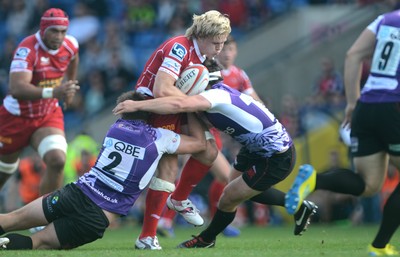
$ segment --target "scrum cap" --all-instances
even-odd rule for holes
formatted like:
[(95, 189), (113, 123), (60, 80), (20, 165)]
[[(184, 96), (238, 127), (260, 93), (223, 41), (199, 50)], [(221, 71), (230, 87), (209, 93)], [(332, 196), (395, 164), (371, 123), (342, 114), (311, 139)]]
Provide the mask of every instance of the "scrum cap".
[(40, 35), (43, 37), (44, 34), (48, 28), (54, 27), (67, 28), (69, 24), (69, 21), (68, 16), (63, 10), (56, 8), (51, 8), (46, 11), (45, 12), (41, 18), (40, 25)]

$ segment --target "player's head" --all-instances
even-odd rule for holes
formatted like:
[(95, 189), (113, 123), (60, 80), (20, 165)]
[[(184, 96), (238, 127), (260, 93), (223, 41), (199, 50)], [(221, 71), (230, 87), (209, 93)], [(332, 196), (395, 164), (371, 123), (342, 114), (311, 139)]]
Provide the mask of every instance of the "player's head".
[[(117, 104), (118, 104), (126, 100), (129, 100), (140, 101), (148, 99), (148, 97), (147, 96), (136, 91), (129, 91), (124, 93), (117, 98)], [(141, 111), (136, 111), (138, 112), (121, 113), (121, 118), (128, 120), (142, 120), (147, 121), (148, 118), (150, 114), (149, 112)]]
[(218, 62), (218, 61), (212, 58), (206, 58), (206, 59), (203, 63), (204, 66), (208, 69), (209, 73), (209, 83), (206, 89), (208, 89), (213, 85), (223, 80), (223, 78), (221, 72), (221, 70), (224, 68)]
[(40, 35), (42, 39), (45, 44), (49, 49), (54, 50), (58, 49), (61, 45), (64, 39), (69, 23), (69, 19), (67, 14), (63, 10), (56, 8), (51, 8), (44, 12), (41, 18), (40, 25)]
[(218, 61), (222, 64), (222, 66), (226, 69), (230, 68), (234, 63), (237, 56), (237, 45), (235, 40), (233, 36), (231, 35), (229, 35), (226, 41), (222, 50), (218, 56), (217, 57)]
[(223, 45), (231, 31), (230, 22), (229, 18), (225, 15), (215, 10), (211, 10), (201, 15), (193, 15), (193, 22), (191, 26), (186, 31), (185, 36), (190, 39), (196, 39), (200, 49), (201, 54), (205, 55), (210, 58), (211, 58), (219, 54), (222, 49)]

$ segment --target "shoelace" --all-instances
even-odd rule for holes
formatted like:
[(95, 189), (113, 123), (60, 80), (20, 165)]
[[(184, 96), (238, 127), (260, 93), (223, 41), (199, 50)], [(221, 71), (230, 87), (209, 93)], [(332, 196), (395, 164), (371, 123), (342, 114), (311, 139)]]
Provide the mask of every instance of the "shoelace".
[(198, 236), (196, 236), (192, 235), (193, 239), (189, 240), (190, 241), (185, 242), (185, 246), (188, 248), (190, 248), (195, 245), (200, 241)]

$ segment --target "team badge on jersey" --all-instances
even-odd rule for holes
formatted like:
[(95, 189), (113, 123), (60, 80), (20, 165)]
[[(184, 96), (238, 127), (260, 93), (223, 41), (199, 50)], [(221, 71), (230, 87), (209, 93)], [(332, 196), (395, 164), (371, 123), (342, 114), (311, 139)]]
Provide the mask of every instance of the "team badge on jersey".
[(169, 55), (178, 59), (181, 61), (182, 61), (185, 56), (187, 52), (187, 51), (184, 46), (178, 43), (175, 43), (171, 49)]
[(16, 52), (14, 56), (14, 58), (25, 59), (28, 55), (30, 51), (30, 49), (25, 47), (19, 47), (16, 51)]

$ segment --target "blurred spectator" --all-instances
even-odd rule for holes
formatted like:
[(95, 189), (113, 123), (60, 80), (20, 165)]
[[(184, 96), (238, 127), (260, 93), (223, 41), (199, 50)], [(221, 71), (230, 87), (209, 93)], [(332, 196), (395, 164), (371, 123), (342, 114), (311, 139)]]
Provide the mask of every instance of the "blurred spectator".
[(77, 176), (81, 176), (85, 173), (89, 171), (95, 164), (97, 158), (97, 154), (90, 153), (88, 150), (84, 149), (82, 149), (80, 153), (80, 158), (75, 160), (74, 165), (74, 167), (76, 171)]
[(175, 10), (177, 1), (173, 0), (158, 0), (157, 3), (157, 15), (156, 22), (158, 27), (163, 28), (167, 27), (174, 15)]
[(300, 136), (302, 133), (299, 111), (300, 108), (296, 98), (292, 95), (287, 94), (282, 97), (281, 104), (281, 111), (279, 115), (279, 119), (282, 124), (286, 129), (293, 139), (294, 138)]
[(264, 0), (247, 0), (246, 2), (248, 10), (248, 24), (249, 28), (253, 28), (259, 26), (269, 18), (270, 12)]
[(87, 116), (91, 116), (99, 111), (104, 107), (105, 103), (105, 91), (107, 87), (106, 82), (105, 75), (103, 71), (99, 70), (92, 70), (87, 75), (87, 79), (84, 86), (88, 89), (85, 95), (84, 100), (85, 108), (85, 112)]
[(126, 4), (125, 14), (126, 30), (129, 33), (133, 35), (137, 32), (144, 31), (153, 28), (156, 22), (156, 11), (153, 5), (149, 1), (145, 0), (125, 0)]
[(11, 0), (0, 0), (0, 23), (5, 23), (7, 19), (9, 14), (9, 10), (11, 10)]
[(98, 17), (94, 15), (93, 11), (83, 2), (78, 2), (74, 7), (73, 16), (70, 20), (69, 28), (68, 29), (68, 33), (75, 37), (78, 41), (82, 48), (87, 46), (85, 45), (89, 40), (97, 35), (99, 31), (100, 27), (100, 21)]
[(7, 72), (8, 74), (12, 58), (13, 60), (14, 51), (17, 45), (17, 41), (15, 37), (11, 36), (9, 36), (5, 39), (4, 46), (0, 52), (0, 70), (3, 70)]
[(109, 14), (109, 8), (108, 10), (109, 5), (107, 2), (107, 0), (80, 0), (78, 1), (84, 3), (94, 16), (95, 16), (101, 20), (103, 20), (107, 18)]
[(10, 36), (5, 39), (4, 45), (1, 52), (0, 53), (0, 104), (1, 106), (3, 100), (7, 93), (8, 87), (8, 83), (9, 69), (11, 61), (13, 57), (14, 51), (16, 47), (17, 43), (15, 37)]
[(19, 193), (22, 203), (25, 205), (39, 197), (40, 195), (39, 187), (42, 175), (45, 171), (45, 164), (37, 153), (33, 153), (26, 157), (21, 159), (17, 173), (17, 180), (19, 183)]
[(29, 20), (27, 30), (28, 28), (29, 33), (33, 34), (34, 33), (39, 29), (40, 20), (42, 15), (46, 10), (50, 8), (49, 1), (47, 0), (34, 0), (34, 3), (31, 12), (30, 18)]
[(90, 156), (97, 156), (99, 151), (99, 146), (97, 142), (89, 135), (83, 131), (78, 134), (68, 143), (67, 156), (66, 164), (64, 169), (65, 175), (64, 184), (66, 184), (76, 180), (78, 176), (77, 163), (79, 163), (81, 159), (83, 151), (87, 152)]
[(31, 3), (24, 0), (12, 0), (11, 2), (9, 11), (6, 19), (6, 23), (7, 31), (9, 35), (14, 36), (18, 38), (23, 36), (26, 32), (28, 28), (29, 22), (31, 18), (31, 12), (30, 7), (28, 3)]
[(170, 21), (167, 26), (167, 37), (173, 37), (184, 34), (187, 27), (185, 24), (186, 24), (185, 18), (180, 15), (174, 15)]
[(329, 108), (338, 108), (341, 110), (343, 110), (345, 102), (344, 91), (344, 84), (342, 75), (337, 71), (332, 58), (328, 57), (323, 57), (320, 62), (321, 66), (321, 71), (317, 78), (313, 91), (312, 104), (315, 108), (327, 111), (333, 111)]
[(109, 19), (105, 22), (104, 31), (103, 37), (101, 41), (102, 43), (100, 55), (97, 56), (101, 64), (101, 67), (110, 66), (109, 63), (114, 63), (115, 57), (118, 58), (118, 62), (124, 69), (128, 69), (134, 71), (137, 69), (136, 59), (133, 53), (132, 47), (127, 44), (127, 37), (120, 28), (120, 24), (119, 24), (114, 20)]
[(137, 77), (134, 72), (135, 68), (128, 69), (124, 64), (121, 59), (121, 55), (118, 51), (114, 50), (115, 51), (109, 51), (110, 55), (110, 61), (106, 62), (105, 71), (106, 80), (108, 81), (106, 91), (107, 95), (119, 94), (128, 89), (133, 87), (132, 83), (135, 84)]
[(203, 12), (211, 10), (218, 10), (218, 5), (219, 1), (211, 0), (204, 0), (200, 1), (202, 2), (201, 8), (202, 6), (202, 11), (200, 12)]
[(229, 18), (231, 22), (231, 26), (233, 27), (240, 28), (244, 28), (247, 26), (248, 20), (248, 11), (247, 6), (244, 0), (227, 0), (223, 1), (219, 1), (218, 10), (222, 13), (229, 15)]
[[(95, 69), (100, 69), (102, 68), (104, 64), (104, 59), (103, 61), (100, 57), (102, 52), (102, 46), (99, 41), (94, 38), (91, 38), (87, 43), (88, 47), (85, 51), (80, 54), (80, 66), (79, 73), (78, 77), (80, 81), (92, 70)], [(86, 89), (81, 87), (81, 91), (86, 91), (84, 90)]]

